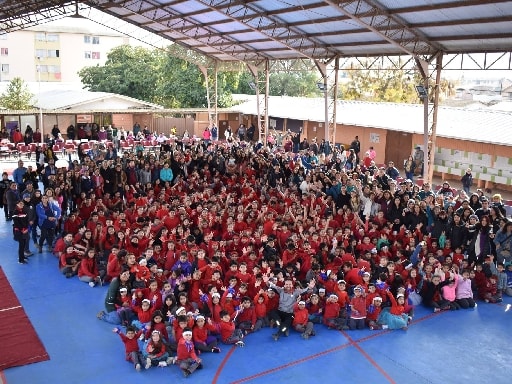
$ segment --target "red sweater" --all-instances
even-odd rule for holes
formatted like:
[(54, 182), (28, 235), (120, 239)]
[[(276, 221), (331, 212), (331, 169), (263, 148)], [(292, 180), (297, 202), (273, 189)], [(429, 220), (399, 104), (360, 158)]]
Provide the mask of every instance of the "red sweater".
[(300, 309), (297, 305), (294, 311), (294, 313), (293, 326), (298, 325), (303, 325), (305, 326), (308, 322), (308, 320), (309, 314), (308, 309), (304, 308)]
[(335, 303), (328, 301), (325, 306), (324, 315), (324, 321), (328, 319), (339, 318), (340, 306), (336, 301)]
[(138, 339), (142, 333), (142, 330), (139, 330), (132, 339), (128, 338), (125, 334), (121, 333), (118, 333), (121, 339), (125, 346), (126, 359), (129, 360), (129, 356), (131, 352), (138, 352), (139, 350)]
[(180, 360), (192, 359), (197, 361), (198, 358), (196, 354), (193, 346), (193, 342), (191, 340), (192, 346), (193, 347), (187, 347), (185, 339), (181, 338), (178, 343), (177, 352), (177, 359)]
[(222, 341), (224, 341), (228, 339), (233, 333), (235, 329), (235, 325), (232, 321), (226, 322), (227, 321), (222, 321), (218, 324), (219, 330), (219, 332), (221, 336)]
[(362, 295), (358, 297), (354, 296), (351, 300), (350, 302), (351, 308), (351, 312), (350, 317), (354, 319), (358, 319), (365, 318), (367, 313), (366, 308), (366, 301), (365, 299)]

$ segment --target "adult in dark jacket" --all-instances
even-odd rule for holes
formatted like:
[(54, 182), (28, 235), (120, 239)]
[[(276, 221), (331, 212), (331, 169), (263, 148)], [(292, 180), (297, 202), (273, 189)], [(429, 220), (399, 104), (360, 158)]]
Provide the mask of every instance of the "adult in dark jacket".
[(97, 318), (112, 324), (120, 324), (121, 320), (116, 310), (119, 307), (123, 306), (120, 293), (120, 288), (126, 288), (127, 292), (131, 292), (131, 283), (132, 277), (129, 270), (129, 266), (123, 266), (120, 275), (111, 280), (105, 299), (105, 311), (101, 311), (97, 314)]
[(449, 302), (442, 297), (442, 287), (453, 281), (448, 279), (442, 282), (441, 281), (441, 277), (436, 274), (432, 276), (431, 281), (426, 281), (424, 285), (423, 289), (421, 293), (423, 300), (424, 305), (434, 309), (434, 312), (438, 312), (441, 310), (450, 309)]
[(465, 225), (461, 220), (461, 216), (458, 214), (454, 214), (453, 219), (449, 226), (448, 230), (447, 237), (451, 239), (452, 250), (454, 250), (458, 247), (465, 248), (466, 240), (468, 235), (468, 231)]
[(450, 227), (448, 217), (446, 211), (442, 210), (441, 210), (437, 216), (434, 216), (434, 218), (431, 230), (431, 237), (434, 238), (439, 239), (442, 234), (444, 233), (447, 238), (449, 235), (449, 229)]
[(16, 204), (11, 216), (13, 223), (13, 234), (14, 240), (18, 242), (18, 264), (27, 264), (28, 262), (25, 254), (25, 250), (26, 244), (29, 240), (29, 218), (27, 214), (24, 210), (24, 202), (20, 199)]

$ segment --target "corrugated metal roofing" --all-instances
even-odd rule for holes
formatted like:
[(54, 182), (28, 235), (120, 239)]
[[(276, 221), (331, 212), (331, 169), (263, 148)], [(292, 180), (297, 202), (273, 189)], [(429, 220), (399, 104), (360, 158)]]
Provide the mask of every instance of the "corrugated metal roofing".
[[(481, 110), (445, 107), (438, 108), (437, 136), (480, 142), (503, 144), (512, 146), (512, 111)], [(350, 101), (339, 101), (337, 107), (337, 123), (340, 124), (389, 129), (420, 134), (424, 133), (423, 120), (423, 105), (415, 104), (381, 103)], [(269, 116), (321, 122), (325, 122), (325, 107), (323, 98), (303, 98), (270, 96), (268, 101), (269, 111)], [(257, 106), (255, 96), (236, 95), (237, 100), (247, 100), (234, 108), (241, 113), (257, 115)]]
[[(252, 61), (306, 58), (327, 61), (336, 57), (398, 55), (430, 56), (439, 52), (450, 53), (468, 53), (499, 51), (510, 51), (512, 47), (512, 1), (500, 0), (356, 0), (352, 1), (314, 0), (266, 0), (244, 1), (208, 0), (185, 0), (181, 1), (159, 0), (116, 1), (108, 0), (87, 0), (78, 2), (81, 7), (97, 9), (219, 61)], [(69, 0), (3, 0), (0, 9), (0, 32), (19, 29), (21, 24), (43, 23), (49, 19), (41, 11), (52, 9), (58, 19), (74, 12)], [(34, 19), (19, 21), (20, 16), (28, 14)]]

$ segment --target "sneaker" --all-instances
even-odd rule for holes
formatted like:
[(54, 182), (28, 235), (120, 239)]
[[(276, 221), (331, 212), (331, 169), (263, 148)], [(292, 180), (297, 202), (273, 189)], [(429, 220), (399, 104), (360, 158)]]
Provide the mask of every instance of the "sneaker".
[(27, 264), (29, 263), (25, 260), (21, 261), (18, 261), (19, 264)]
[(158, 365), (160, 367), (167, 367), (167, 365), (166, 361), (160, 361)]
[(170, 365), (173, 364), (174, 358), (172, 357), (168, 357), (166, 360), (166, 365)]
[(141, 366), (138, 362), (135, 366), (135, 370), (138, 372), (142, 371), (141, 370)]
[(307, 333), (303, 333), (302, 332), (301, 337), (306, 340), (309, 339), (309, 335)]
[(289, 335), (289, 329), (286, 328), (282, 331), (284, 331), (286, 337), (290, 336)]
[(272, 334), (272, 336), (275, 342), (276, 341), (279, 339), (279, 333), (276, 333)]
[(30, 251), (27, 251), (23, 253), (25, 254), (23, 255), (27, 256), (31, 256), (34, 254)]
[(219, 353), (221, 352), (220, 348), (216, 347), (213, 347), (212, 350), (213, 353)]
[(434, 307), (434, 313), (440, 312), (441, 309), (436, 307), (435, 309)]
[(242, 341), (239, 341), (234, 344), (238, 347), (244, 347), (245, 345), (246, 344)]
[(190, 376), (191, 372), (190, 371), (186, 369), (182, 369), (183, 375), (186, 379), (188, 376)]
[(38, 245), (37, 244), (38, 253), (42, 253), (42, 246)]
[(146, 361), (145, 369), (147, 370), (151, 368), (152, 363), (150, 358), (147, 358)]
[(370, 330), (374, 330), (375, 329), (373, 325), (370, 325), (369, 328)]
[(341, 330), (346, 331), (344, 330), (349, 330), (349, 327), (347, 325), (343, 325), (341, 328)]
[(92, 289), (95, 285), (95, 283), (91, 281), (91, 282), (88, 283), (88, 284)]
[(71, 278), (73, 276), (72, 273), (66, 273), (65, 276), (67, 278)]
[(97, 318), (101, 320), (104, 317), (105, 313), (104, 311), (100, 311), (99, 313), (98, 311)]
[(385, 330), (387, 330), (389, 328), (388, 325), (384, 325), (386, 324), (382, 325), (382, 329)]

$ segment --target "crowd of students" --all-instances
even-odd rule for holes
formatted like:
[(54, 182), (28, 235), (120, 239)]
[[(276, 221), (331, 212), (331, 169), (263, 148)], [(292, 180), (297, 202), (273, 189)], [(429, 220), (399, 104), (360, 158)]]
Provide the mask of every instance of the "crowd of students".
[(14, 220), (15, 240), (20, 241), (20, 262), (27, 263), (32, 252), (28, 249), (30, 235), (40, 253), (45, 240), (58, 260), (61, 273), (68, 278), (75, 276), (92, 287), (109, 283), (104, 309), (97, 317), (113, 324), (126, 348), (126, 358), (138, 370), (178, 363), (185, 377), (202, 367), (200, 353), (219, 353), (219, 344), (243, 346), (250, 334), (266, 327), (274, 328), (274, 341), (294, 331), (306, 340), (322, 329), (408, 329), (416, 305), (422, 304), (436, 311), (475, 307), (476, 301), (499, 302), (503, 294), (512, 295), (512, 222), (506, 218), (499, 194), (488, 198), (482, 193), (469, 196), (445, 183), (436, 193), (427, 182), (420, 187), (409, 180), (399, 183), (388, 175), (387, 169), (355, 159), (348, 167), (345, 150), (332, 146), (320, 156), (311, 148), (268, 146), (236, 139), (225, 143), (200, 140), (162, 142), (157, 151), (119, 151), (113, 143), (94, 145), (67, 169), (56, 169), (51, 157), (41, 176), (43, 193), (27, 178), (11, 183), (5, 174), (3, 183), (14, 189), (22, 189), (9, 216)]

